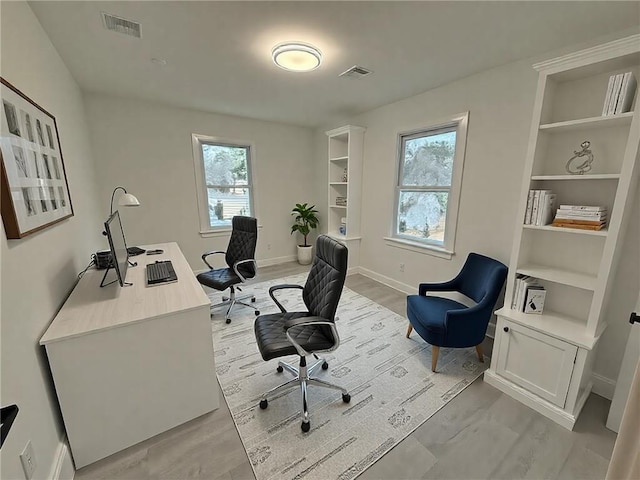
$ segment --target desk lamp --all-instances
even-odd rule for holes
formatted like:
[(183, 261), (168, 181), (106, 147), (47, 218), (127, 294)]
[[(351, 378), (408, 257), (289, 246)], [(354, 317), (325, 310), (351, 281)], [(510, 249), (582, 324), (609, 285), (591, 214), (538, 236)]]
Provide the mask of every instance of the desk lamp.
[[(117, 186), (112, 193), (110, 207), (110, 215), (114, 214), (113, 213), (113, 206), (116, 193), (118, 190), (122, 190), (123, 192), (119, 199), (118, 204), (122, 206), (131, 207), (135, 207), (140, 206), (139, 200), (132, 194), (128, 193), (126, 189), (121, 186)], [(133, 256), (138, 255), (145, 252), (145, 250), (138, 247), (128, 247), (127, 250), (129, 255)], [(125, 239), (125, 246), (126, 244), (126, 237)]]

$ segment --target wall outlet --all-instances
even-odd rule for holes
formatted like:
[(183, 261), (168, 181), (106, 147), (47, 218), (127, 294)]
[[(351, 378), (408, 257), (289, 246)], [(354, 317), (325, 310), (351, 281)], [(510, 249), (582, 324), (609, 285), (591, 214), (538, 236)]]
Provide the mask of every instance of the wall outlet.
[(267, 250), (271, 250), (271, 244), (269, 244), (271, 243), (267, 244)]
[(405, 265), (404, 263), (400, 263), (399, 267), (399, 271), (402, 272), (406, 271), (405, 270)]
[(31, 440), (29, 440), (20, 456), (20, 458), (25, 474), (26, 480), (31, 480), (37, 467), (36, 459), (35, 454)]

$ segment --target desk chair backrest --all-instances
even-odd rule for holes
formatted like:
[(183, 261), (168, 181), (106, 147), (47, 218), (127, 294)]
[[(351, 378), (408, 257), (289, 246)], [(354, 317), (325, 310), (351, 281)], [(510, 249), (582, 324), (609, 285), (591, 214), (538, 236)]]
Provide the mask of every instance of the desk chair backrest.
[(454, 281), (459, 291), (477, 303), (483, 300), (493, 306), (496, 302), (507, 274), (507, 267), (502, 263), (486, 256), (475, 253), (470, 253), (467, 258), (463, 267)]
[[(255, 258), (255, 254), (257, 239), (257, 222), (256, 218), (243, 216), (234, 216), (232, 219), (232, 231), (229, 243), (226, 252), (225, 259), (228, 266), (232, 268), (235, 263), (239, 261)], [(238, 266), (239, 272), (246, 278), (253, 278), (255, 275), (255, 266), (251, 261)]]
[(333, 322), (345, 280), (347, 271), (348, 250), (346, 246), (325, 235), (320, 235), (315, 244), (316, 251), (313, 263), (303, 290), (303, 300), (310, 314)]

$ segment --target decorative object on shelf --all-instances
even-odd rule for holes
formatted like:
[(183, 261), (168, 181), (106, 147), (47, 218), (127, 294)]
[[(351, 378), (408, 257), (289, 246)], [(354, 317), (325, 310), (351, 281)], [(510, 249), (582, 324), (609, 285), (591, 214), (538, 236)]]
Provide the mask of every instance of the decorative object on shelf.
[(582, 150), (578, 151), (574, 151), (574, 156), (569, 159), (566, 164), (566, 171), (571, 174), (583, 175), (592, 169), (592, 164), (594, 160), (594, 157), (590, 149), (590, 141), (585, 141), (581, 143)]
[(346, 235), (346, 228), (347, 218), (345, 217), (341, 217), (341, 221), (338, 230), (341, 235)]
[(4, 121), (0, 122), (0, 158), (2, 166), (1, 177), (1, 210), (7, 239), (19, 239), (73, 216), (73, 211), (55, 118), (4, 79), (0, 77), (0, 95), (2, 99), (2, 113)]
[(313, 257), (312, 253), (313, 249), (312, 245), (308, 245), (307, 238), (312, 229), (318, 228), (319, 221), (316, 215), (319, 211), (315, 210), (315, 205), (310, 206), (306, 203), (302, 204), (297, 204), (292, 210), (291, 215), (295, 216), (295, 221), (291, 228), (291, 234), (298, 232), (302, 234), (304, 238), (304, 245), (298, 245), (297, 251), (298, 257), (298, 262), (303, 265), (307, 265), (311, 263)]
[(336, 199), (336, 205), (339, 206), (347, 206), (347, 197), (341, 196), (337, 196)]
[(342, 178), (342, 182), (348, 182), (348, 168), (345, 167), (343, 171)]

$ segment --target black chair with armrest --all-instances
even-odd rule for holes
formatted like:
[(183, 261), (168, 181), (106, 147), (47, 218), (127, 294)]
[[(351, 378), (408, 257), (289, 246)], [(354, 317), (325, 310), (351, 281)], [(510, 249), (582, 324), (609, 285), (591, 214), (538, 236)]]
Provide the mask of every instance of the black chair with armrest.
[[(299, 385), (302, 393), (302, 431), (307, 432), (310, 428), (307, 395), (307, 384), (341, 390), (343, 402), (350, 403), (350, 396), (346, 389), (310, 376), (320, 367), (325, 371), (329, 364), (323, 359), (318, 357), (316, 353), (333, 351), (339, 346), (340, 340), (335, 325), (335, 315), (346, 277), (348, 251), (347, 247), (325, 235), (320, 235), (317, 240), (315, 258), (304, 286), (288, 284), (274, 286), (269, 289), (269, 294), (280, 310), (280, 313), (262, 315), (255, 320), (254, 327), (258, 347), (262, 356), (265, 361), (291, 355), (299, 355), (299, 367), (280, 361), (276, 370), (281, 373), (285, 369), (295, 377), (287, 382), (266, 392), (259, 403), (262, 410), (268, 407), (268, 397), (287, 389)], [(308, 312), (288, 312), (273, 294), (281, 289), (302, 289), (302, 297)], [(306, 359), (307, 355), (313, 355), (317, 360), (312, 366), (307, 367)]]
[[(243, 291), (237, 286), (256, 276), (257, 265), (255, 259), (255, 252), (257, 240), (257, 218), (241, 216), (233, 216), (232, 221), (232, 231), (228, 246), (226, 251), (211, 251), (202, 255), (202, 260), (210, 270), (197, 275), (198, 283), (219, 291), (230, 289), (229, 297), (222, 296), (222, 302), (211, 305), (211, 310), (222, 306), (229, 305), (225, 316), (227, 324), (231, 322), (231, 311), (235, 305), (242, 305), (253, 309), (256, 316), (260, 313), (254, 306), (242, 301), (250, 298), (251, 302), (255, 302), (255, 296), (251, 294), (237, 296), (235, 290)], [(224, 254), (227, 267), (215, 268), (207, 261), (208, 257), (216, 254)]]

